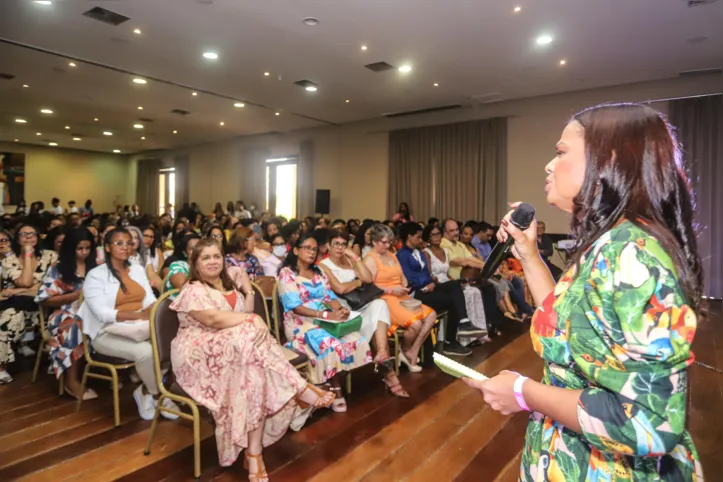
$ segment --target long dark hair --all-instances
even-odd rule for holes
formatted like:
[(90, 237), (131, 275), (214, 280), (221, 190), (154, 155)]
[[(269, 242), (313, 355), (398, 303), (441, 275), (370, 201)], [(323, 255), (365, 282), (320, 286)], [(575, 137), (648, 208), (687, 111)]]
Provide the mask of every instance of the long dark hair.
[(178, 260), (187, 260), (186, 252), (188, 244), (192, 239), (202, 239), (201, 236), (194, 232), (187, 232), (174, 246), (174, 251), (173, 255)]
[[(189, 283), (197, 281), (205, 284), (210, 287), (216, 289), (213, 285), (202, 280), (196, 266), (198, 259), (205, 248), (212, 247), (216, 247), (221, 253), (222, 258), (225, 254), (220, 249), (216, 241), (211, 238), (203, 238), (195, 246), (188, 261), (189, 267)], [(240, 291), (234, 284), (229, 274), (228, 273), (224, 262), (222, 262), (222, 268), (220, 276), (224, 290), (229, 290), (234, 289)]]
[(74, 284), (82, 280), (76, 274), (77, 268), (76, 251), (79, 244), (84, 241), (90, 241), (90, 249), (89, 254), (85, 261), (86, 274), (92, 269), (96, 267), (96, 244), (95, 237), (87, 228), (79, 227), (68, 231), (61, 245), (57, 268), (61, 278), (65, 283)]
[(576, 240), (575, 252), (572, 261), (578, 264), (584, 252), (604, 233), (614, 227), (621, 218), (627, 219), (656, 238), (673, 259), (686, 300), (695, 311), (699, 310), (703, 287), (703, 273), (701, 260), (698, 250), (693, 217), (694, 203), (682, 163), (682, 156), (673, 130), (663, 116), (648, 106), (636, 104), (612, 104), (589, 108), (573, 116), (572, 121), (578, 122), (583, 127), (586, 150), (586, 171), (582, 188), (575, 198), (571, 228)]
[[(159, 248), (161, 244), (160, 242), (160, 238), (158, 230), (152, 225), (148, 225), (140, 230), (142, 234), (146, 231), (149, 230), (153, 231), (154, 239), (149, 249), (148, 250), (147, 254), (151, 259), (155, 259), (157, 256)], [(141, 240), (142, 244), (144, 241), (142, 238)]]
[[(104, 238), (104, 257), (105, 263), (111, 275), (118, 281), (123, 292), (126, 293), (127, 289), (119, 274), (112, 265), (112, 258), (109, 249), (106, 249), (112, 241), (113, 236), (124, 234), (132, 240), (132, 237), (130, 233), (126, 228), (118, 227), (117, 228), (108, 232)], [(126, 260), (125, 265), (130, 267), (130, 261)]]
[(227, 242), (225, 232), (223, 227), (219, 224), (211, 224), (207, 229), (205, 233), (204, 238), (214, 239), (210, 237), (214, 229), (215, 230), (220, 230), (222, 238), (221, 239), (222, 253), (223, 255), (227, 254)]
[(68, 230), (67, 230), (65, 225), (60, 225), (51, 229), (46, 233), (46, 237), (42, 241), (42, 249), (51, 251), (55, 251), (55, 241), (57, 237), (62, 235), (66, 235)]
[(366, 245), (365, 238), (366, 233), (374, 224), (374, 222), (369, 222), (365, 221), (360, 226), (354, 239), (353, 245), (358, 245), (361, 251)]
[(25, 222), (21, 222), (16, 228), (14, 237), (12, 239), (12, 249), (16, 256), (21, 256), (21, 248), (19, 240), (20, 238), (20, 230), (26, 227), (31, 227), (35, 231), (36, 235), (36, 244), (34, 248), (34, 254), (36, 258), (41, 258), (43, 249), (41, 245), (40, 232), (37, 227), (31, 224)]
[[(306, 233), (302, 233), (296, 242), (292, 247), (288, 254), (284, 260), (280, 270), (286, 267), (290, 268), (294, 273), (298, 274), (298, 256), (294, 252), (294, 248), (299, 249), (305, 240), (312, 239), (317, 240), (311, 235)], [(316, 256), (310, 267), (316, 274), (321, 274), (319, 267), (315, 265)], [(318, 256), (318, 250), (317, 252), (317, 258)]]

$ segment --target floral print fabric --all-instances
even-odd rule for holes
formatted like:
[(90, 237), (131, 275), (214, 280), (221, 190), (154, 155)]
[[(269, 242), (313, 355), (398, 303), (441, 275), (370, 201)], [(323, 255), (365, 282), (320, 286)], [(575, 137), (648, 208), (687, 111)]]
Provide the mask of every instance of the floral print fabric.
[(580, 260), (579, 274), (573, 268), (565, 274), (534, 316), (531, 328), (532, 346), (545, 361), (542, 384), (582, 391), (578, 407), (578, 417), (583, 433), (578, 434), (542, 414), (532, 412), (528, 426), (520, 476), (522, 481), (564, 480), (569, 481), (630, 481), (634, 480), (703, 481), (702, 471), (693, 442), (685, 427), (686, 414), (687, 368), (694, 360), (690, 347), (697, 327), (696, 315), (686, 303), (672, 260), (654, 237), (632, 222), (624, 221), (599, 238)]

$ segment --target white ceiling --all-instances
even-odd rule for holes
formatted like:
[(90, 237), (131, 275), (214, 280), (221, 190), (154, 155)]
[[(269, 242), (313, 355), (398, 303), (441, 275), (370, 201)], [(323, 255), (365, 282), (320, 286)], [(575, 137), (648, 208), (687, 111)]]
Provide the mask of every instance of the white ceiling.
[[(15, 75), (14, 80), (0, 80), (0, 140), (44, 144), (53, 141), (64, 147), (127, 153), (214, 141), (235, 136), (353, 122), (390, 113), (477, 102), (472, 98), (496, 93), (504, 100), (678, 76), (681, 71), (716, 68), (723, 64), (723, 1), (692, 8), (684, 0), (69, 0), (54, 0), (52, 5), (40, 5), (31, 0), (1, 0), (0, 9), (0, 63), (0, 72)], [(96, 5), (132, 18), (119, 26), (110, 26), (81, 15)], [(413, 65), (411, 73), (368, 71), (363, 65), (378, 61)], [(305, 78), (319, 84), (319, 92), (309, 93), (292, 83)], [(154, 119), (142, 131), (132, 128), (140, 116)], [(544, 33), (554, 37), (551, 44), (539, 47), (534, 40)], [(318, 17), (321, 24), (311, 27), (302, 22), (308, 16)], [(218, 52), (219, 60), (211, 61), (202, 57), (204, 51)], [(135, 74), (149, 79), (142, 87), (131, 82)], [(192, 112), (184, 118), (169, 112), (178, 108)], [(43, 106), (55, 110), (50, 117), (39, 113)], [(70, 133), (82, 134), (83, 141), (72, 142)], [(246, 108), (234, 108), (234, 100), (246, 102)], [(24, 126), (13, 121), (18, 116), (29, 120)], [(102, 130), (112, 130), (113, 137), (102, 136)], [(78, 67), (67, 66), (72, 59)]]

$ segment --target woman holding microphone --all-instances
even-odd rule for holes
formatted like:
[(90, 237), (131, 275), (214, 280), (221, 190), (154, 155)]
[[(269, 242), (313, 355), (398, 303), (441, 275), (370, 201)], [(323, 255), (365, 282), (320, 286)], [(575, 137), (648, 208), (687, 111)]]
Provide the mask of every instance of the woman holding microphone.
[(487, 381), (464, 380), (469, 385), (481, 391), (490, 407), (506, 415), (523, 410), (531, 412), (522, 456), (521, 481), (564, 480), (703, 480), (703, 476), (696, 449), (686, 428), (687, 368), (695, 360), (690, 348), (695, 334), (702, 293), (702, 270), (693, 227), (693, 204), (685, 175), (680, 164), (681, 154), (672, 130), (662, 115), (645, 105), (624, 104), (593, 107), (575, 115), (562, 133), (555, 158), (546, 166), (547, 178), (545, 189), (549, 204), (572, 214), (572, 230), (577, 243), (570, 267), (556, 285), (537, 249), (535, 222), (522, 232), (505, 217), (497, 236), (500, 242), (513, 237), (512, 253), (520, 260), (537, 306), (530, 331), (533, 347), (546, 363), (541, 383), (505, 370)]

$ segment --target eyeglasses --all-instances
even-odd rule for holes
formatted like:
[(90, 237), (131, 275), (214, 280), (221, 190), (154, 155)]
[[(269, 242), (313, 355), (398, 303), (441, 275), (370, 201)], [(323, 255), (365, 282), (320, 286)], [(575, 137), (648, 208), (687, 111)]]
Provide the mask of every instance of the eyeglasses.
[(224, 236), (220, 234), (217, 234), (209, 236), (214, 239), (222, 239), (223, 237)]
[(347, 244), (343, 242), (335, 242), (331, 243), (331, 246), (335, 248), (343, 248), (347, 246)]
[(442, 233), (440, 232), (433, 232), (429, 235), (431, 236), (429, 237), (442, 236)]
[(378, 242), (384, 245), (388, 245), (387, 246), (393, 243), (392, 242), (391, 240), (382, 240)]
[(306, 246), (301, 246), (299, 249), (303, 250), (309, 253), (317, 253), (318, 251), (318, 247), (316, 247), (305, 245)]
[(0, 240), (0, 244), (9, 244), (10, 242), (11, 241), (7, 238), (1, 238)]
[(113, 245), (120, 248), (125, 247), (130, 247), (134, 246), (134, 242), (132, 241), (126, 242), (120, 241), (116, 241), (111, 243)]
[(37, 236), (37, 233), (35, 232), (22, 232), (17, 235), (21, 238), (33, 238)]
[(155, 236), (153, 235), (145, 235), (144, 233), (143, 238), (146, 239), (155, 239)]

